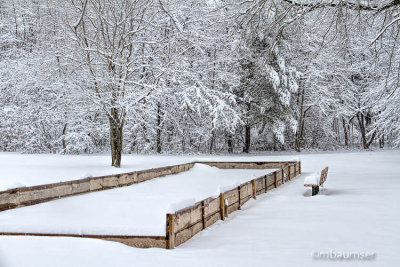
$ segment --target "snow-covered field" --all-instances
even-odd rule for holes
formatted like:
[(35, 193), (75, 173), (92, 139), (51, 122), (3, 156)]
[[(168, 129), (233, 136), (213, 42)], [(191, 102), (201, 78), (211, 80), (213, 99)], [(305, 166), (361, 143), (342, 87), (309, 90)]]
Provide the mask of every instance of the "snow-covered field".
[[(400, 150), (392, 151), (278, 155), (266, 156), (233, 157), (236, 160), (285, 160), (299, 157), (302, 161), (303, 175), (282, 186), (246, 203), (241, 210), (230, 215), (226, 221), (216, 223), (187, 242), (173, 250), (132, 248), (118, 243), (88, 239), (51, 237), (0, 237), (0, 267), (31, 267), (122, 266), (280, 266), (396, 266), (400, 263), (398, 253), (400, 246), (400, 214), (399, 210), (400, 196)], [(376, 253), (376, 259), (372, 261), (357, 261), (341, 262), (316, 260), (311, 257), (313, 252), (343, 252)], [(304, 177), (316, 171), (320, 171), (326, 165), (330, 166), (325, 190), (315, 197), (310, 197), (310, 188), (303, 187)], [(218, 160), (231, 160), (232, 157), (209, 157)], [(142, 156), (136, 156), (139, 162)], [(191, 158), (180, 158), (185, 161)]]
[(275, 169), (261, 170), (242, 170), (220, 169), (202, 164), (195, 164), (193, 168), (186, 172), (125, 187), (66, 198), (31, 206), (0, 212), (0, 232), (25, 233), (76, 234), (96, 235), (165, 236), (166, 222), (166, 213), (172, 213), (209, 197), (216, 196), (241, 184), (275, 171)]

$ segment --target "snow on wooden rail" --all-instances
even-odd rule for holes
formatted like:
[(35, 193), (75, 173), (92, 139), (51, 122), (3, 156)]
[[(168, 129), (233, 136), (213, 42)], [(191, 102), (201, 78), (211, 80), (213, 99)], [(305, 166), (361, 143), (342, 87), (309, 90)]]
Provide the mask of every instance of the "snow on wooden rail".
[[(277, 187), (301, 173), (301, 162), (292, 161), (288, 162), (196, 162), (220, 168), (241, 169), (275, 169), (279, 167), (280, 169), (274, 172), (242, 184), (235, 188), (220, 194), (218, 197), (205, 199), (189, 207), (180, 210), (172, 214), (167, 214), (166, 219), (166, 236), (93, 235), (86, 235), (47, 233), (9, 233), (0, 231), (0, 235), (37, 236), (50, 236), (92, 238), (118, 242), (131, 246), (143, 248), (156, 247), (171, 249), (183, 243), (205, 228), (213, 224), (220, 219), (224, 220), (226, 216), (237, 210), (252, 197), (254, 198), (258, 195)], [(22, 192), (31, 192), (33, 196), (37, 195), (36, 192), (48, 189), (50, 196), (43, 195), (43, 199), (38, 198), (26, 203), (26, 205), (30, 205), (58, 198), (57, 193), (61, 196), (69, 196), (77, 194), (85, 193), (85, 190), (77, 191), (71, 191), (67, 194), (59, 189), (65, 186), (76, 187), (82, 183), (86, 183), (87, 192), (98, 191), (117, 187), (130, 185), (158, 177), (181, 172), (189, 170), (196, 163), (189, 163), (173, 166), (129, 173), (85, 179), (55, 184), (16, 189), (5, 191), (7, 195), (18, 194)], [(7, 196), (0, 192), (0, 197), (6, 198), (7, 202)]]

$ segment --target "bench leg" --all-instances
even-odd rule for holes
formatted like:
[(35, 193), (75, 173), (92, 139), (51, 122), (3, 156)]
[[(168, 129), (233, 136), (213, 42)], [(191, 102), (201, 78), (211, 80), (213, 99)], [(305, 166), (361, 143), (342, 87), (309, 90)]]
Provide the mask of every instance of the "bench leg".
[(319, 186), (315, 186), (317, 187), (312, 187), (312, 196), (317, 195), (319, 191)]

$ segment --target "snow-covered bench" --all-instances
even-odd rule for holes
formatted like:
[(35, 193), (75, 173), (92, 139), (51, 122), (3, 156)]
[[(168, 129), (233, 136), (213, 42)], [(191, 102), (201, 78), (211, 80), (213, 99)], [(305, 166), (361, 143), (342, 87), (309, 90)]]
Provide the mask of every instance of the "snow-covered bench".
[(317, 175), (313, 175), (315, 174), (306, 177), (304, 182), (304, 186), (307, 187), (312, 187), (312, 196), (316, 195), (319, 191), (319, 187), (322, 186), (325, 181), (326, 181), (328, 172), (328, 166), (321, 171), (321, 174), (319, 178), (317, 173)]

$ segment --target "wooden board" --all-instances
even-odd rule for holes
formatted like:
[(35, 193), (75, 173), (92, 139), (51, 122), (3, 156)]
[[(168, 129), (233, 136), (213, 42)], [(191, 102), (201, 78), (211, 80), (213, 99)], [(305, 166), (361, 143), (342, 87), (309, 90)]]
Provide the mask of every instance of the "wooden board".
[(225, 200), (228, 206), (229, 206), (234, 203), (237, 203), (239, 200), (239, 195), (238, 188), (237, 188), (230, 190), (224, 193), (225, 196)]
[(321, 171), (320, 184), (321, 185), (326, 181), (328, 172), (328, 167), (325, 168)]

